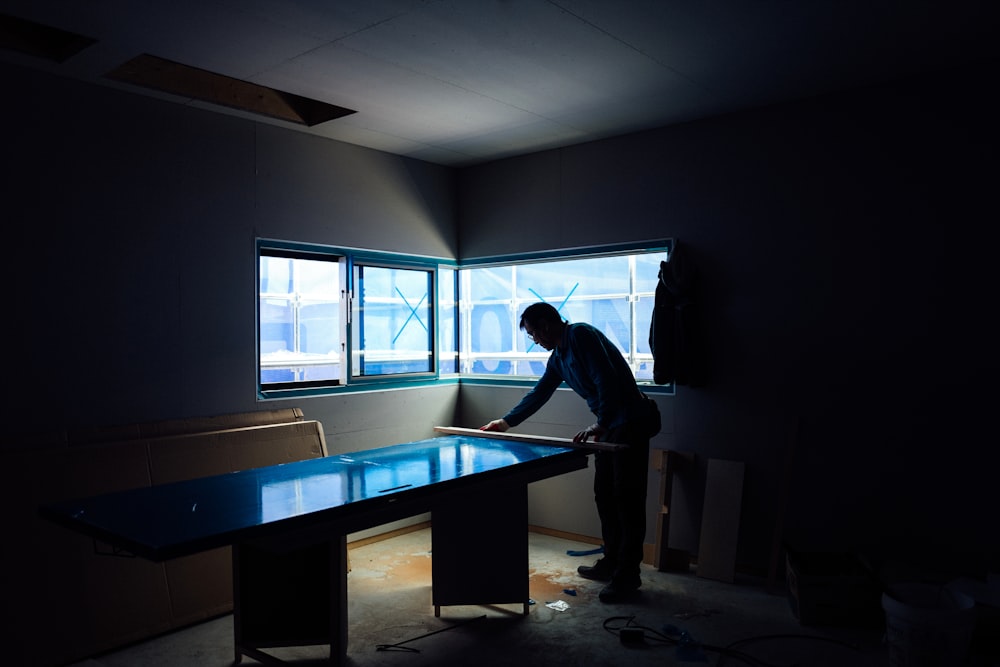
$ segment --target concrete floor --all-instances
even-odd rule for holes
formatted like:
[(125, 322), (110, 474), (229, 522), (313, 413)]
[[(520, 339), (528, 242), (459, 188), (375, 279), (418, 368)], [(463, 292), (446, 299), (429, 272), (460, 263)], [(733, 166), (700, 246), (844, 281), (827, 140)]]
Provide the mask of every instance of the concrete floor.
[[(741, 577), (733, 584), (699, 578), (692, 573), (663, 573), (644, 565), (642, 590), (636, 600), (620, 604), (604, 604), (596, 597), (602, 585), (576, 576), (577, 565), (592, 563), (596, 556), (569, 556), (567, 550), (592, 550), (591, 545), (535, 533), (530, 533), (530, 596), (535, 601), (526, 617), (520, 605), (442, 607), (441, 617), (435, 617), (431, 601), (431, 530), (423, 529), (350, 550), (348, 664), (358, 667), (414, 667), (473, 664), (477, 665), (644, 666), (706, 663), (716, 665), (808, 665), (816, 667), (882, 667), (890, 663), (881, 631), (802, 627), (793, 616), (784, 590), (768, 591), (757, 581)], [(222, 667), (234, 664), (232, 616), (225, 616), (121, 650), (78, 663), (72, 667)], [(271, 654), (311, 666), (330, 656), (328, 646), (271, 650)], [(623, 644), (618, 631), (627, 625), (644, 627), (641, 644)], [(679, 647), (676, 641), (682, 632), (703, 648)], [(569, 606), (562, 612), (546, 605), (560, 600)], [(377, 650), (378, 645), (399, 644), (396, 650)], [(258, 664), (250, 658), (243, 658), (243, 664)]]

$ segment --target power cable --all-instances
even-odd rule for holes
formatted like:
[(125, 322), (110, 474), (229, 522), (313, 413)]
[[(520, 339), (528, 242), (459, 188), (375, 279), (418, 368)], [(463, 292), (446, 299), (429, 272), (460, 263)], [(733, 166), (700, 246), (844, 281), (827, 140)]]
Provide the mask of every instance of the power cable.
[(481, 616), (456, 623), (450, 626), (433, 631), (399, 642), (392, 644), (376, 644), (376, 651), (398, 651), (420, 653), (419, 649), (403, 646), (404, 644), (424, 638), (449, 630), (486, 618), (485, 614)]

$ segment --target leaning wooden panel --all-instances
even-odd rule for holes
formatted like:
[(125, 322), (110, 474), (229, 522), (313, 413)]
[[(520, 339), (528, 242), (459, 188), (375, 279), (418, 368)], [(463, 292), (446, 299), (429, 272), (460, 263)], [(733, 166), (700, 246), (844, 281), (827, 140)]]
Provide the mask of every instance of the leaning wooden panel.
[(741, 462), (709, 459), (708, 466), (705, 497), (699, 546), (697, 576), (729, 582), (733, 582), (735, 578), (735, 566), (741, 509), (745, 463)]
[(67, 664), (171, 629), (169, 592), (162, 564), (111, 555), (110, 548), (81, 535), (74, 534), (38, 516), (38, 506), (71, 498), (150, 486), (147, 450), (143, 443), (126, 443), (18, 451), (8, 455), (6, 462), (15, 471), (1, 493), (4, 508), (9, 512), (6, 527), (13, 538), (3, 551), (4, 603), (9, 612), (7, 629), (12, 640), (4, 643), (4, 664), (44, 667)]
[(495, 431), (485, 431), (478, 429), (455, 427), (435, 426), (434, 430), (441, 433), (453, 435), (461, 435), (511, 441), (533, 444), (537, 444), (576, 448), (597, 451), (618, 451), (628, 446), (624, 444), (590, 441), (586, 442), (575, 442), (570, 438), (536, 435), (529, 435)]
[(65, 440), (72, 445), (99, 444), (122, 441), (186, 435), (248, 427), (305, 421), (301, 408), (294, 407), (250, 412), (185, 418), (126, 424), (93, 426), (73, 429), (65, 433)]
[[(322, 423), (311, 420), (253, 426), (148, 439), (151, 482), (155, 485), (322, 457), (327, 454)], [(164, 565), (170, 592), (172, 622), (176, 625), (185, 625), (228, 612), (233, 608), (232, 557), (229, 546), (167, 561)]]
[(660, 473), (659, 502), (660, 509), (655, 520), (655, 539), (653, 557), (653, 564), (660, 571), (687, 571), (690, 566), (690, 554), (688, 550), (672, 548), (669, 545), (669, 532), (674, 474), (694, 465), (695, 454), (670, 450), (656, 450), (651, 452), (651, 466)]

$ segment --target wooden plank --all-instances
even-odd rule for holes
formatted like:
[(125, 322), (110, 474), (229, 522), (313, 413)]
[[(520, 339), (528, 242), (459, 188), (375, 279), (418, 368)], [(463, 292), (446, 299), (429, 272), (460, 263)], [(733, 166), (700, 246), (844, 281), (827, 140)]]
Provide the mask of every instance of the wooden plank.
[(651, 452), (652, 467), (660, 473), (659, 505), (660, 509), (655, 521), (655, 535), (653, 565), (660, 571), (686, 571), (690, 565), (690, 555), (688, 551), (669, 547), (670, 507), (674, 474), (681, 470), (694, 464), (695, 456), (690, 453), (658, 449)]
[(735, 565), (741, 508), (745, 464), (741, 462), (709, 459), (699, 546), (697, 576), (733, 583), (735, 577)]
[(507, 432), (491, 431), (484, 431), (476, 429), (457, 427), (435, 426), (434, 430), (441, 433), (455, 435), (460, 435), (505, 440), (517, 442), (576, 448), (598, 451), (617, 451), (628, 447), (623, 444), (591, 441), (578, 443), (569, 438), (535, 435), (516, 434)]

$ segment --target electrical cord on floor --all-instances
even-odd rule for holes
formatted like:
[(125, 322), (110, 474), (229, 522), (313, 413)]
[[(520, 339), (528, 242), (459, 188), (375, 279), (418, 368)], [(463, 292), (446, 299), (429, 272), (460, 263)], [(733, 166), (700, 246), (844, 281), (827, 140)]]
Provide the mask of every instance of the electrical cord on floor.
[[(643, 639), (648, 639), (668, 645), (675, 646), (679, 644), (679, 640), (676, 640), (653, 629), (645, 626), (640, 625), (634, 622), (635, 616), (617, 616), (606, 619), (603, 624), (604, 629), (617, 636), (622, 640), (622, 633), (625, 632), (625, 638), (630, 636), (629, 630), (641, 630), (643, 633)], [(611, 623), (617, 621), (625, 620), (626, 622), (622, 627), (610, 627)], [(626, 638), (623, 643), (629, 643)], [(649, 633), (648, 638), (645, 633)]]
[[(677, 630), (668, 634), (634, 622), (635, 615), (609, 617), (603, 623), (604, 629), (617, 636), (624, 643), (641, 643), (648, 639), (664, 645), (673, 646), (693, 657), (698, 651), (706, 651), (720, 654), (720, 665), (723, 658), (730, 658), (738, 660), (754, 667), (791, 667), (767, 662), (749, 654), (727, 647), (715, 646), (695, 641), (686, 631), (668, 625), (671, 630)], [(612, 627), (613, 622), (625, 620), (624, 626)]]
[(405, 652), (420, 653), (419, 649), (403, 646), (404, 644), (437, 634), (464, 625), (486, 618), (485, 614), (478, 617), (461, 621), (450, 626), (433, 631), (399, 642), (392, 644), (376, 644), (376, 651), (401, 651)]

